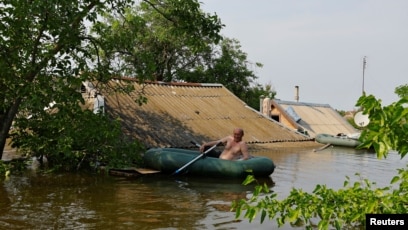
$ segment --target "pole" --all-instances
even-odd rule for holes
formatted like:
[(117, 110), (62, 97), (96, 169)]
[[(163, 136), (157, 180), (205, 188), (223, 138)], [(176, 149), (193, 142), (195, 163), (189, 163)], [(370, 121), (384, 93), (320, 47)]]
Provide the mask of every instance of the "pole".
[(365, 75), (366, 61), (366, 56), (364, 56), (363, 61), (363, 73), (362, 78), (363, 76), (362, 87), (362, 94), (363, 96), (365, 92), (364, 87), (364, 79)]

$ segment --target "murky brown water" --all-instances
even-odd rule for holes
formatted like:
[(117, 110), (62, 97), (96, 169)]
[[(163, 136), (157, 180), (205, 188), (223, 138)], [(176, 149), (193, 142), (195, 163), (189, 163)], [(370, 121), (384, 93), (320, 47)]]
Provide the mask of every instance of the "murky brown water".
[[(229, 211), (232, 200), (248, 197), (252, 190), (253, 186), (242, 186), (239, 181), (181, 177), (177, 178), (162, 175), (144, 176), (132, 179), (100, 175), (69, 174), (63, 175), (43, 175), (28, 174), (18, 176), (14, 175), (7, 179), (0, 179), (0, 229), (277, 229), (274, 220), (260, 224), (259, 219), (249, 223), (246, 219), (236, 220), (235, 213)], [(310, 150), (284, 152), (270, 152), (266, 151), (255, 153), (273, 158), (277, 168), (269, 180), (264, 180), (281, 199), (288, 194), (292, 187), (300, 188), (311, 193), (316, 184), (325, 184), (333, 188), (341, 188), (347, 175), (356, 181), (354, 175), (357, 171), (364, 177), (377, 182), (379, 187), (386, 186), (396, 173), (396, 168), (406, 168), (407, 159), (401, 160), (397, 154), (391, 153), (387, 159), (379, 160), (371, 153), (344, 148), (330, 148), (317, 152)], [(304, 229), (286, 226), (280, 229)]]

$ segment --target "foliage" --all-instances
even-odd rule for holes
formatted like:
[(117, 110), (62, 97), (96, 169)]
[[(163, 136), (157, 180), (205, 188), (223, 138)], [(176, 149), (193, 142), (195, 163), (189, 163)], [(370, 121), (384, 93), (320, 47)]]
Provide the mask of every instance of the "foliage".
[(203, 50), (207, 50), (209, 44), (218, 43), (222, 37), (218, 34), (222, 27), (220, 20), (216, 15), (205, 14), (200, 10), (198, 2), (194, 0), (184, 1), (167, 0), (163, 1), (154, 0), (150, 1), (142, 2), (138, 7), (126, 9), (125, 15), (109, 14), (105, 14), (103, 22), (96, 23), (91, 30), (99, 37), (99, 50), (102, 62), (110, 68), (114, 70), (117, 75), (128, 76), (136, 76), (141, 80), (145, 79), (163, 81), (167, 82), (180, 80), (177, 74), (180, 70), (194, 68), (197, 58)]
[(346, 115), (346, 111), (342, 110), (336, 110), (339, 114), (340, 116), (344, 117)]
[[(358, 129), (358, 127), (355, 123), (353, 118), (347, 117), (346, 119), (348, 123), (354, 127), (354, 128)], [(342, 110), (337, 110), (336, 108), (336, 112), (342, 117), (345, 117), (347, 113), (346, 111)]]
[(348, 118), (345, 120), (349, 121), (347, 122), (352, 125), (356, 130), (360, 130), (362, 128), (360, 127), (355, 123), (354, 118)]
[(10, 165), (5, 163), (6, 162), (0, 161), (0, 175), (4, 175), (7, 176), (10, 172)]
[[(163, 1), (159, 5), (153, 1), (149, 4), (143, 3), (137, 8), (127, 10), (125, 15), (118, 17), (114, 15), (105, 15), (105, 22), (96, 24), (92, 31), (100, 37), (100, 52), (103, 63), (107, 65), (119, 75), (135, 75), (142, 79), (163, 81), (167, 82), (176, 81), (215, 83), (222, 84), (249, 105), (259, 107), (259, 97), (264, 91), (260, 85), (252, 82), (257, 78), (251, 67), (261, 68), (263, 64), (257, 63), (251, 64), (247, 59), (247, 54), (242, 51), (239, 42), (235, 39), (222, 38), (218, 33), (223, 26), (217, 16), (204, 13), (200, 11), (190, 10), (193, 14), (184, 21), (174, 17), (174, 12), (176, 7), (183, 2)], [(186, 23), (189, 28), (189, 33), (180, 33), (180, 22)], [(191, 36), (197, 36), (194, 41)], [(183, 14), (183, 18), (188, 16)]]
[[(43, 109), (53, 101), (58, 101), (62, 98), (80, 103), (80, 93), (73, 91), (84, 78), (78, 77), (80, 71), (86, 70), (88, 66), (89, 52), (84, 49), (83, 42), (93, 39), (87, 35), (86, 23), (94, 22), (100, 13), (123, 8), (131, 0), (85, 1), (56, 1), (51, 4), (47, 1), (6, 0), (1, 3), (0, 12), (0, 66), (1, 70), (0, 75), (0, 131), (0, 148), (4, 149), (6, 139), (12, 126), (17, 127), (19, 123), (15, 120), (18, 114), (22, 120), (30, 114), (34, 114)], [(70, 125), (69, 121), (61, 122), (62, 127)]]
[[(280, 201), (276, 199), (277, 194), (270, 192), (267, 186), (257, 186), (253, 195), (248, 201), (242, 199), (239, 201), (234, 201), (232, 207), (236, 212), (236, 218), (239, 218), (245, 209), (244, 217), (252, 221), (260, 213), (262, 223), (266, 218), (275, 219), (279, 227), (287, 223), (298, 226), (303, 225), (308, 229), (327, 229), (331, 226), (337, 229), (341, 229), (365, 226), (365, 213), (372, 213), (383, 214), (404, 213), (408, 212), (408, 169), (398, 169), (399, 176), (395, 176), (390, 183), (395, 185), (376, 189), (375, 184), (365, 179), (351, 183), (350, 178), (347, 178), (342, 189), (336, 190), (328, 188), (324, 185), (317, 185), (312, 193), (307, 193), (300, 189), (292, 189), (288, 197)], [(259, 196), (264, 193), (270, 193), (264, 197)], [(245, 185), (252, 181), (247, 179)]]
[(360, 139), (363, 143), (358, 147), (367, 148), (373, 146), (379, 158), (387, 157), (388, 152), (391, 150), (395, 150), (401, 154), (401, 158), (407, 154), (408, 150), (408, 107), (405, 106), (408, 104), (408, 96), (406, 96), (388, 106), (381, 107), (381, 100), (377, 100), (373, 95), (365, 96), (367, 95), (362, 95), (357, 102), (357, 106), (361, 106), (364, 108), (363, 113), (369, 115), (370, 122), (366, 128), (362, 133)]
[(401, 98), (406, 97), (408, 96), (408, 84), (404, 84), (406, 85), (401, 85), (397, 87), (396, 88), (394, 92)]
[[(139, 143), (127, 141), (122, 135), (120, 122), (112, 120), (101, 114), (95, 114), (89, 110), (84, 110), (78, 106), (77, 108), (64, 105), (56, 104), (53, 108), (54, 112), (45, 112), (36, 114), (28, 119), (18, 120), (18, 128), (12, 132), (13, 144), (16, 147), (39, 159), (46, 158), (48, 167), (54, 170), (68, 170), (66, 171), (78, 170), (82, 168), (87, 169), (103, 164), (109, 167), (117, 167), (130, 165), (139, 160), (139, 156), (143, 149)], [(69, 126), (63, 124), (67, 121), (71, 121)]]
[[(259, 84), (254, 87), (251, 85), (257, 78), (254, 72), (249, 68), (251, 65), (247, 59), (247, 54), (241, 50), (241, 46), (238, 40), (225, 38), (220, 45), (216, 46), (209, 50), (207, 50), (208, 53), (202, 55), (202, 60), (200, 60), (201, 65), (193, 69), (186, 70), (183, 72), (180, 71), (180, 78), (189, 82), (194, 82), (217, 83), (222, 84), (239, 98), (248, 103), (252, 100), (253, 96), (259, 89)], [(255, 63), (254, 66), (260, 68), (264, 65), (260, 63)], [(259, 103), (259, 96), (258, 98), (258, 105)]]
[(249, 106), (258, 111), (260, 111), (260, 99), (266, 97), (268, 97), (272, 99), (276, 97), (276, 91), (273, 89), (271, 84), (265, 84), (263, 87), (261, 84), (257, 84), (247, 89), (249, 90), (244, 94), (242, 99), (246, 102)]
[[(113, 65), (124, 61), (124, 66), (134, 65), (140, 67), (136, 72), (141, 81), (156, 71), (156, 64), (148, 59), (157, 51), (146, 46), (140, 46), (127, 36), (117, 36), (117, 34), (132, 35), (127, 28), (131, 27), (136, 34), (135, 41), (143, 40), (144, 45), (155, 44), (152, 35), (146, 36), (151, 28), (146, 26), (155, 24), (136, 15), (128, 24), (123, 24), (115, 18), (125, 14), (135, 4), (130, 0), (56, 1), (51, 4), (47, 1), (6, 0), (1, 3), (0, 14), (0, 89), (0, 148), (4, 149), (6, 138), (13, 128), (12, 138), (15, 145), (25, 150), (32, 156), (46, 156), (51, 166), (70, 170), (80, 168), (85, 165), (91, 166), (91, 162), (106, 161), (117, 165), (134, 159), (140, 148), (139, 143), (129, 142), (120, 134), (119, 121), (112, 121), (102, 116), (96, 116), (89, 111), (82, 111), (80, 105), (84, 103), (79, 89), (83, 81), (91, 81), (107, 82), (120, 71)], [(197, 0), (175, 0), (157, 1), (142, 0), (142, 7), (150, 8), (154, 17), (164, 16), (160, 22), (173, 25), (167, 30), (157, 30), (162, 50), (167, 47), (165, 37), (176, 38), (181, 37), (179, 48), (189, 47), (191, 51), (197, 52), (207, 47), (203, 39), (211, 39), (215, 42), (220, 39), (218, 33), (221, 28), (220, 20), (215, 16), (202, 13)], [(112, 15), (113, 30), (108, 30), (110, 25), (106, 27), (100, 27), (103, 15)], [(126, 50), (118, 50), (118, 44), (127, 45)], [(120, 55), (130, 51), (132, 55), (127, 56), (121, 60)], [(55, 102), (55, 108), (51, 111), (45, 108)], [(142, 104), (147, 100), (142, 97), (135, 99)], [(88, 31), (91, 24), (100, 30)], [(124, 93), (130, 93), (132, 89), (120, 89)]]
[(26, 160), (24, 159), (12, 159), (14, 160), (6, 161), (0, 161), (0, 176), (4, 175), (7, 178), (11, 173), (11, 172), (15, 173), (24, 171), (26, 168)]

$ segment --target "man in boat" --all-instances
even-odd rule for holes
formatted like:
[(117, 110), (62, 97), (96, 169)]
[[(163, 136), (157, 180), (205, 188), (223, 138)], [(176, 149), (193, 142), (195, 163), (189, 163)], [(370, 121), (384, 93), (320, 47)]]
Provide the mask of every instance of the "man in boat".
[(250, 156), (248, 152), (248, 147), (245, 141), (242, 140), (242, 139), (244, 135), (244, 130), (241, 128), (235, 128), (233, 131), (233, 135), (230, 135), (223, 138), (219, 140), (213, 141), (208, 142), (201, 145), (200, 150), (202, 152), (204, 152), (206, 148), (208, 148), (217, 144), (218, 143), (223, 143), (225, 147), (221, 154), (219, 156), (220, 159), (231, 160), (246, 160), (250, 158)]

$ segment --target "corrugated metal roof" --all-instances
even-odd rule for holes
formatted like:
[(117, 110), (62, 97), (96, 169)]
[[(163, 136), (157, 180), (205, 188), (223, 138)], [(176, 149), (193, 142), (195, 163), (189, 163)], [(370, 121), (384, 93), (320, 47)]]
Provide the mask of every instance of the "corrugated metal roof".
[(301, 119), (301, 120), (297, 123), (306, 129), (311, 137), (315, 137), (318, 133), (325, 133), (335, 135), (339, 133), (346, 133), (344, 134), (356, 133), (357, 131), (345, 118), (341, 117), (339, 113), (333, 109), (330, 105), (326, 104), (319, 104), (298, 102), (294, 102), (278, 100), (273, 101), (278, 104), (286, 110), (287, 108), (291, 107)]
[[(139, 84), (135, 81), (131, 81), (136, 91), (130, 94), (109, 93), (106, 89), (99, 92), (105, 97), (105, 104), (106, 112), (112, 116), (121, 119), (125, 133), (141, 141), (148, 147), (191, 147), (191, 139), (199, 142), (219, 139), (227, 135), (231, 135), (234, 127), (241, 127), (245, 130), (244, 140), (249, 143), (297, 142), (311, 141), (311, 139), (285, 127), (249, 107), (222, 85), (218, 84), (160, 83), (162, 82)], [(140, 106), (134, 101), (138, 96), (137, 92), (143, 90), (149, 102)], [(108, 86), (113, 87), (123, 86), (129, 83), (129, 80), (123, 80), (109, 81)]]

